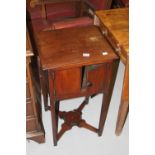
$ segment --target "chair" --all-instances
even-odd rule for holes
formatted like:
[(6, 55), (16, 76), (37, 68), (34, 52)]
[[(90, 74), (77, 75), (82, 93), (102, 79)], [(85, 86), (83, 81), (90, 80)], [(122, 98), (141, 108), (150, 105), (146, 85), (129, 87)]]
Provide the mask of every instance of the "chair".
[[(30, 15), (31, 20), (32, 22), (32, 26), (35, 30), (40, 31), (46, 29), (56, 29), (73, 27), (78, 26), (85, 26), (93, 24), (93, 19), (92, 12), (102, 9), (109, 9), (111, 5), (111, 0), (27, 0), (27, 9)], [(90, 12), (91, 9), (91, 13)]]

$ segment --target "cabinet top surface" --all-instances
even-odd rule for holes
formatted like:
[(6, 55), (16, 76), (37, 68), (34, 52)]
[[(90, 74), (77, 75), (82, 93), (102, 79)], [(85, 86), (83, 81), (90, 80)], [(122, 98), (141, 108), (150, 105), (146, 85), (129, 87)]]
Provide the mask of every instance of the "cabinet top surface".
[(102, 63), (109, 60), (116, 59), (117, 57), (113, 51), (112, 47), (110, 46), (104, 37), (96, 26), (86, 26), (88, 27), (73, 28), (56, 30), (52, 31), (45, 31), (37, 32), (35, 33), (35, 37), (39, 54), (43, 70), (44, 69), (58, 69), (62, 68), (80, 66), (85, 65), (89, 65), (97, 63)]
[(124, 49), (128, 54), (129, 50), (129, 9), (127, 8), (122, 8), (120, 9), (114, 9), (101, 11), (97, 11), (96, 14), (99, 18), (105, 27), (111, 32), (113, 36), (119, 43)]

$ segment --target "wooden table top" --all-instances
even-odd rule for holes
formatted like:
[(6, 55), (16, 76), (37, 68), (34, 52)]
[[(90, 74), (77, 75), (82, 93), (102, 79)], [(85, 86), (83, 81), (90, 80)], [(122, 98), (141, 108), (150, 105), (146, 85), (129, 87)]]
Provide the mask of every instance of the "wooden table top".
[(64, 29), (49, 31), (35, 32), (35, 38), (40, 58), (43, 70), (44, 69), (59, 69), (72, 67), (79, 66), (95, 64), (102, 63), (109, 60), (116, 59), (118, 58), (111, 46), (108, 43), (105, 38), (100, 31), (98, 27), (94, 26), (86, 26), (88, 27), (84, 27)]
[(104, 25), (111, 33), (115, 39), (119, 42), (120, 46), (122, 46), (127, 54), (128, 56), (129, 52), (129, 9), (127, 8), (123, 8), (119, 9), (114, 9), (101, 11), (97, 11), (96, 14)]

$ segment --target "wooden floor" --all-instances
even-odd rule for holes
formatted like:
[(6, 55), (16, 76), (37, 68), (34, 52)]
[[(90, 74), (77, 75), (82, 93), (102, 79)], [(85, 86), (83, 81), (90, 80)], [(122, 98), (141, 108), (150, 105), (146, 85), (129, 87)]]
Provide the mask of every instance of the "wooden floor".
[[(115, 135), (115, 128), (117, 116), (118, 109), (119, 107), (123, 77), (124, 67), (122, 63), (119, 66), (118, 73), (115, 85), (110, 107), (102, 137), (98, 137), (97, 134), (93, 134), (87, 130), (82, 128), (80, 129), (76, 127), (72, 127), (74, 128), (68, 132), (66, 132), (59, 142), (58, 146), (54, 148), (53, 144), (51, 124), (50, 112), (44, 112), (44, 109), (43, 112), (43, 120), (44, 126), (46, 133), (46, 142), (43, 144), (38, 144), (32, 141), (28, 142), (27, 143), (27, 155), (44, 155), (42, 154), (50, 155), (54, 154), (59, 155), (69, 155), (73, 154), (76, 155), (83, 154), (96, 155), (94, 154), (101, 155), (103, 154), (108, 155), (128, 155), (129, 153), (129, 135), (128, 131), (129, 127), (128, 122), (128, 117), (122, 133), (119, 137)], [(99, 95), (90, 100), (89, 106), (86, 106), (84, 110), (83, 118), (87, 120), (87, 122), (93, 124), (91, 125), (97, 126), (98, 124), (101, 105), (101, 101), (102, 97), (103, 96)], [(61, 102), (60, 103), (60, 109), (68, 111), (77, 108), (81, 102), (82, 102), (83, 98), (79, 98), (77, 99), (72, 100), (68, 100)], [(61, 119), (59, 125), (64, 122)], [(60, 125), (59, 128), (60, 130)]]

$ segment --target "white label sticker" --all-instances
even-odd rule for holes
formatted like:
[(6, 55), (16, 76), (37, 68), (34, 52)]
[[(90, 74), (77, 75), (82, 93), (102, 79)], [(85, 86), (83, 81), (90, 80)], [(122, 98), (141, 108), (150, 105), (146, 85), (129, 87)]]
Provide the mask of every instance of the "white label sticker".
[(83, 57), (89, 57), (90, 55), (90, 53), (83, 53)]
[(108, 52), (102, 52), (102, 55), (108, 55)]

